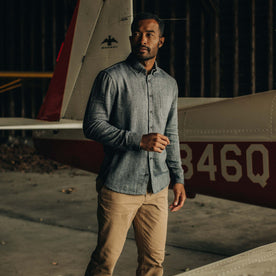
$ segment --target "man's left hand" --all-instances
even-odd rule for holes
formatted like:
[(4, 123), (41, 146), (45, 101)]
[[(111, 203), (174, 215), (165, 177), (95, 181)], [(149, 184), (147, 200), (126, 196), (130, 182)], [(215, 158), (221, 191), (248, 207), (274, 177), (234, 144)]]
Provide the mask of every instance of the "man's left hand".
[(174, 200), (172, 204), (169, 207), (170, 211), (173, 212), (177, 211), (182, 208), (186, 199), (186, 194), (185, 190), (184, 185), (180, 183), (176, 183), (173, 187), (174, 196)]

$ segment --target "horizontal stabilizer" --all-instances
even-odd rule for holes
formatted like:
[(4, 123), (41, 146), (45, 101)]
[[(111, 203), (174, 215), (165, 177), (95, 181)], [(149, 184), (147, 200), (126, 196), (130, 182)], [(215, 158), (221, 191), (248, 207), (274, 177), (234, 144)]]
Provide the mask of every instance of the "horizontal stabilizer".
[(61, 119), (60, 121), (47, 121), (35, 119), (23, 118), (14, 117), (12, 118), (0, 118), (0, 130), (27, 130), (48, 129), (81, 129), (82, 127), (82, 122), (83, 121), (79, 120)]

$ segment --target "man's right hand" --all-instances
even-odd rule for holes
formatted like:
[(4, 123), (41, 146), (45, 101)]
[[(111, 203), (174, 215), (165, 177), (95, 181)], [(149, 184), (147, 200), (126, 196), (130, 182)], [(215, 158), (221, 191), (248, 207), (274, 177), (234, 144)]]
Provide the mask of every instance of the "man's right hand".
[(140, 146), (143, 150), (148, 151), (152, 151), (162, 153), (162, 152), (166, 147), (166, 146), (170, 144), (168, 137), (158, 133), (152, 133), (144, 135), (143, 134), (140, 144)]

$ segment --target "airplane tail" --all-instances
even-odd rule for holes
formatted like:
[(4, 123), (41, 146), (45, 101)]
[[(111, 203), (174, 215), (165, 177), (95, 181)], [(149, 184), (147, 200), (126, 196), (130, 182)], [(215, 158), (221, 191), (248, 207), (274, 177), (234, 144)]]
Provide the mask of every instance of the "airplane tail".
[(100, 70), (124, 59), (130, 53), (130, 47), (128, 38), (130, 33), (130, 27), (132, 19), (132, 1), (118, 0), (96, 0), (92, 1), (88, 0), (79, 0), (77, 4), (65, 39), (63, 48), (61, 50), (50, 85), (43, 104), (38, 115), (38, 119), (50, 121), (58, 121), (62, 119), (82, 120), (84, 115), (86, 105), (94, 79)]
[(57, 59), (54, 73), (52, 78), (46, 95), (43, 103), (38, 114), (37, 118), (41, 120), (52, 121), (58, 121), (60, 118), (60, 114), (64, 92), (67, 76), (71, 51), (72, 47), (75, 28), (78, 12), (80, 1), (79, 0), (73, 14), (72, 19), (67, 32), (66, 36), (65, 41), (62, 45)]

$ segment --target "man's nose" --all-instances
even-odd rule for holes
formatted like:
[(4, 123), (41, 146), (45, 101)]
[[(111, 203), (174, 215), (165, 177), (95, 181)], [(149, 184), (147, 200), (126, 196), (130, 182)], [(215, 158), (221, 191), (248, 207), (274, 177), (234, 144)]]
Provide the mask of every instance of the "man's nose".
[(140, 43), (145, 45), (147, 42), (146, 34), (142, 34), (140, 39)]

